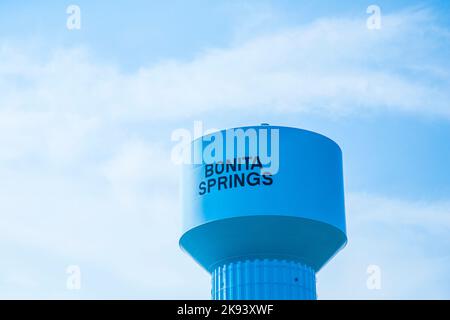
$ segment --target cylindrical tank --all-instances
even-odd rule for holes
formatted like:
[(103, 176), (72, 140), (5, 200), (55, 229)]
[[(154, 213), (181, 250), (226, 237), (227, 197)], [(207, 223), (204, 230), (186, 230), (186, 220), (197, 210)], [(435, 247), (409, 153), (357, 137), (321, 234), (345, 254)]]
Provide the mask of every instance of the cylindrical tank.
[(315, 275), (347, 242), (346, 232), (341, 149), (335, 142), (324, 136), (310, 131), (288, 127), (261, 125), (222, 130), (194, 140), (191, 146), (191, 163), (183, 168), (182, 189), (182, 203), (184, 228), (179, 245), (212, 275), (212, 299), (316, 299)]

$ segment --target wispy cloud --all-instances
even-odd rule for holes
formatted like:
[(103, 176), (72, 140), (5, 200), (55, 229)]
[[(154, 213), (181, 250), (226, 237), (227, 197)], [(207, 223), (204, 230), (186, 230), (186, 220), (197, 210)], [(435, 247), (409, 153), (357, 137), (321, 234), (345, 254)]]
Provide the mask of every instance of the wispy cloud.
[[(450, 240), (447, 236), (450, 232), (450, 202), (446, 201), (438, 202), (430, 202), (408, 201), (367, 194), (354, 193), (347, 195), (348, 246), (327, 266), (319, 274), (319, 293), (322, 298), (379, 299), (448, 299), (450, 292), (448, 271), (450, 267)], [(369, 276), (366, 272), (369, 265), (376, 265), (380, 267), (381, 273), (381, 290), (369, 290), (365, 284)]]
[[(161, 159), (170, 159), (170, 150), (148, 145), (139, 141), (131, 141), (119, 147), (110, 160), (93, 165), (85, 171), (79, 171), (72, 175), (66, 170), (62, 175), (60, 169), (32, 170), (0, 169), (1, 180), (0, 189), (1, 200), (0, 246), (4, 258), (0, 268), (0, 297), (64, 297), (68, 298), (79, 297), (144, 297), (148, 298), (207, 297), (209, 276), (193, 263), (189, 257), (182, 253), (178, 245), (178, 239), (181, 233), (181, 218), (177, 195), (177, 168), (166, 161), (160, 166)], [(80, 266), (82, 274), (82, 289), (79, 293), (66, 290), (66, 266), (74, 264)], [(19, 273), (23, 276), (19, 282)]]
[(398, 111), (448, 117), (450, 113), (449, 98), (449, 63), (446, 55), (450, 50), (449, 31), (436, 26), (432, 13), (426, 10), (411, 10), (383, 16), (383, 28), (379, 30), (367, 30), (364, 19), (321, 19), (309, 25), (286, 29), (254, 38), (229, 48), (210, 49), (189, 62), (165, 61), (153, 66), (143, 67), (135, 73), (127, 74), (112, 66), (97, 64), (82, 50), (60, 50), (46, 60), (36, 60), (32, 54), (3, 45), (0, 56), (1, 107), (9, 109), (74, 112), (78, 114), (155, 119), (184, 117), (219, 110), (238, 110), (249, 113), (256, 108), (261, 112), (308, 112), (333, 115), (360, 114), (381, 111)]
[[(31, 289), (37, 296), (70, 295), (65, 289), (65, 269), (68, 264), (88, 265), (102, 282), (87, 276), (86, 285), (92, 289), (81, 292), (88, 297), (105, 294), (104, 288), (124, 286), (129, 293), (152, 298), (174, 297), (174, 292), (185, 298), (208, 297), (208, 276), (178, 249), (177, 240), (181, 227), (177, 195), (178, 170), (170, 163), (170, 135), (149, 134), (150, 128), (141, 129), (146, 138), (136, 138), (123, 127), (128, 120), (144, 120), (149, 124), (162, 126), (169, 121), (181, 121), (187, 116), (199, 117), (220, 110), (222, 115), (257, 111), (261, 114), (312, 113), (336, 117), (389, 111), (448, 118), (450, 114), (449, 63), (445, 53), (449, 51), (448, 30), (438, 29), (429, 11), (415, 10), (384, 16), (382, 31), (366, 30), (364, 19), (322, 19), (311, 24), (257, 36), (230, 47), (207, 50), (189, 62), (167, 61), (128, 74), (116, 66), (99, 63), (83, 49), (61, 49), (44, 58), (38, 58), (32, 51), (0, 42), (0, 241), (5, 263), (0, 264), (0, 285), (20, 295)], [(367, 263), (379, 263), (386, 275), (387, 297), (421, 296), (420, 288), (426, 287), (427, 293), (449, 265), (448, 260), (431, 264), (432, 259), (444, 259), (441, 248), (448, 243), (448, 204), (414, 203), (362, 195), (351, 195), (347, 202), (349, 209), (349, 245), (333, 262), (333, 270), (349, 282), (332, 281), (349, 297), (369, 296), (365, 287), (365, 268)], [(434, 293), (438, 297), (449, 296), (445, 283), (437, 283)], [(408, 277), (408, 268), (414, 268), (415, 278)], [(332, 296), (338, 287), (326, 289)], [(111, 293), (121, 297), (121, 289)], [(320, 277), (328, 277), (325, 268)]]

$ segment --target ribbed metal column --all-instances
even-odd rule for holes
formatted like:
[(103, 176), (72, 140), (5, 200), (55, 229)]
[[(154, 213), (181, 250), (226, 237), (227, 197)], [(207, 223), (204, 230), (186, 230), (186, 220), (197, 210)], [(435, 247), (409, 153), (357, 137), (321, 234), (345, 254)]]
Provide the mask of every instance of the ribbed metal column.
[(215, 300), (316, 300), (316, 290), (315, 271), (309, 267), (298, 262), (283, 260), (265, 259), (263, 260), (249, 260), (233, 262), (218, 266), (212, 273), (212, 299)]

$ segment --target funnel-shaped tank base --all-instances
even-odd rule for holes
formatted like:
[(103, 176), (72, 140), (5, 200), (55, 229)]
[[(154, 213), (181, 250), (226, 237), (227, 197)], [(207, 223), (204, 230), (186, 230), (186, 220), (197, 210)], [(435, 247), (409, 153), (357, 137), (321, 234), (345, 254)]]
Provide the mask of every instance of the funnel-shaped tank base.
[(212, 275), (212, 300), (316, 300), (316, 288), (315, 271), (311, 268), (301, 263), (293, 261), (272, 259), (257, 259), (251, 260), (236, 261), (220, 265), (213, 270)]

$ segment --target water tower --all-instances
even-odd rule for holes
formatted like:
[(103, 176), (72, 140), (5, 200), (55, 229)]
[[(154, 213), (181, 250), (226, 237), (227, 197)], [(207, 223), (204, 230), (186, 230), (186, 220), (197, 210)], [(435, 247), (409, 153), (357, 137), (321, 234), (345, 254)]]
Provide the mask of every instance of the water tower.
[(346, 232), (341, 149), (335, 142), (322, 135), (302, 129), (264, 125), (223, 130), (192, 141), (192, 163), (184, 167), (182, 182), (182, 201), (184, 228), (179, 244), (194, 260), (212, 275), (212, 299), (316, 299), (316, 274), (347, 242)]

